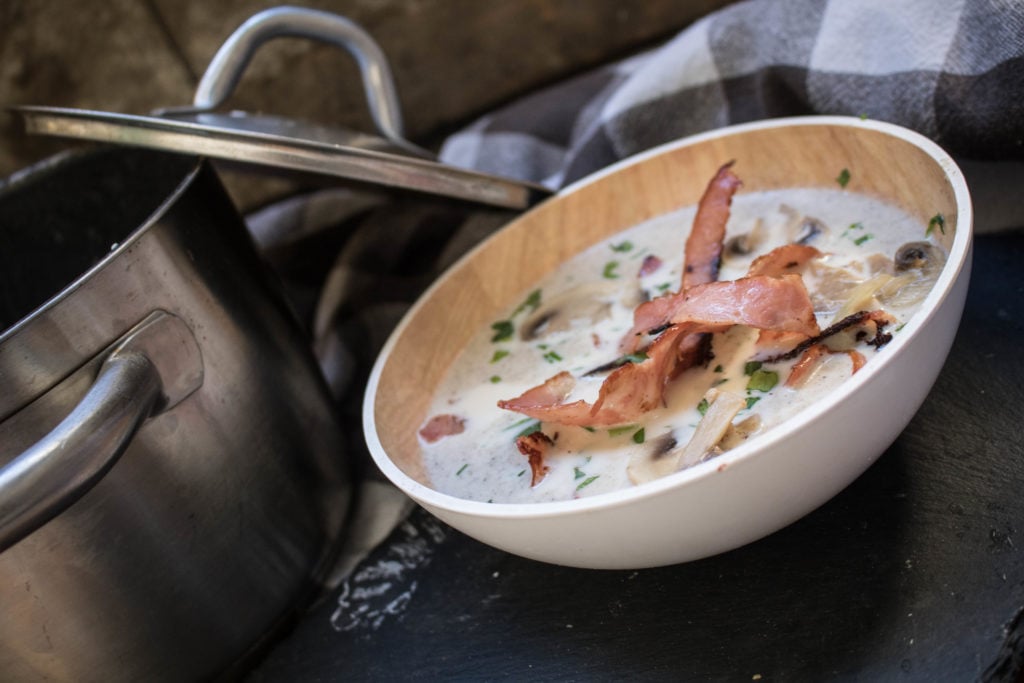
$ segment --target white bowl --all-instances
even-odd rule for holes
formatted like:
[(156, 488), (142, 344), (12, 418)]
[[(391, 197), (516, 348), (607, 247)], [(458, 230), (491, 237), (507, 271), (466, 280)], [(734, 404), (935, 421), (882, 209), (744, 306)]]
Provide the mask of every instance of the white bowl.
[[(948, 154), (920, 134), (889, 124), (843, 117), (801, 117), (739, 125), (671, 143), (623, 161), (577, 183), (518, 218), (461, 259), (423, 295), (392, 334), (373, 368), (364, 400), (364, 434), (377, 465), (394, 484), (443, 521), (480, 541), (525, 557), (564, 565), (592, 568), (640, 568), (688, 561), (726, 551), (766, 536), (816, 509), (859, 476), (899, 436), (927, 395), (946, 358), (962, 314), (970, 272), (972, 209), (964, 177)], [(937, 212), (945, 216), (945, 233), (939, 236), (949, 257), (934, 287), (913, 317), (877, 357), (825, 398), (775, 428), (714, 459), (647, 484), (572, 501), (529, 504), (493, 504), (460, 499), (432, 489), (421, 465), (417, 434), (437, 384), (468, 337), (513, 305), (529, 286), (584, 248), (652, 217), (695, 203), (719, 164), (736, 158), (746, 191), (808, 186), (833, 187), (842, 168), (850, 170), (850, 190), (877, 196), (903, 207), (926, 224)]]

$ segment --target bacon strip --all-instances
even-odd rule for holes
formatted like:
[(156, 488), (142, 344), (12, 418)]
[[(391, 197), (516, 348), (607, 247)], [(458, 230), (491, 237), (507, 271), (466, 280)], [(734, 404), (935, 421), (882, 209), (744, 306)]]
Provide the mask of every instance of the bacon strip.
[(792, 274), (778, 277), (760, 275), (732, 281), (707, 283), (676, 294), (657, 298), (639, 305), (634, 313), (634, 325), (629, 334), (636, 336), (663, 328), (668, 325), (691, 321), (705, 321), (712, 324), (731, 320), (735, 324), (745, 324), (765, 330), (798, 331), (812, 330), (809, 335), (817, 334), (818, 330), (809, 296), (800, 276)]
[(763, 275), (777, 277), (799, 271), (812, 259), (822, 255), (817, 248), (802, 244), (788, 244), (776, 248), (769, 252), (756, 258), (752, 263), (746, 275), (750, 276)]
[(669, 327), (650, 345), (642, 362), (625, 364), (614, 371), (604, 380), (593, 405), (581, 400), (565, 403), (576, 382), (569, 372), (562, 372), (514, 399), (499, 401), (497, 406), (545, 421), (578, 426), (609, 426), (633, 421), (663, 402), (664, 389), (670, 379), (678, 373), (680, 364), (685, 357), (678, 343), (683, 337), (700, 333), (721, 332), (736, 324), (758, 328), (797, 332), (807, 337), (817, 333), (817, 326), (810, 300), (801, 278), (796, 275), (788, 275), (780, 279), (761, 276), (733, 281), (714, 282), (698, 286), (674, 298), (677, 304), (668, 316)]
[[(742, 184), (740, 179), (730, 170), (734, 162), (730, 161), (721, 167), (709, 183), (699, 202), (693, 225), (685, 245), (683, 274), (680, 292), (690, 287), (715, 281), (718, 277), (725, 232), (730, 213), (732, 197)], [(686, 369), (700, 364), (711, 356), (711, 337), (707, 334), (696, 334), (678, 338), (678, 360), (672, 374), (673, 378)], [(632, 347), (629, 352), (635, 350), (637, 339), (631, 339), (627, 336), (621, 346)]]
[(707, 187), (699, 203), (692, 228), (685, 245), (684, 269), (681, 286), (682, 290), (717, 280), (726, 226), (730, 212), (732, 198), (742, 182), (730, 169), (734, 162), (730, 161), (720, 168)]
[(518, 437), (516, 443), (518, 450), (527, 457), (531, 471), (531, 487), (537, 486), (546, 475), (549, 469), (544, 463), (544, 457), (553, 445), (553, 440), (542, 432), (537, 431), (530, 434)]
[(419, 434), (424, 441), (428, 443), (433, 443), (445, 437), (464, 432), (465, 419), (449, 414), (440, 414), (432, 417), (419, 429)]
[(854, 374), (866, 364), (866, 358), (856, 350), (834, 351), (830, 349), (821, 342), (806, 349), (800, 358), (793, 366), (785, 384), (790, 387), (799, 387), (805, 382), (811, 371), (818, 363), (823, 356), (832, 353), (844, 353), (848, 355), (852, 364), (851, 374)]

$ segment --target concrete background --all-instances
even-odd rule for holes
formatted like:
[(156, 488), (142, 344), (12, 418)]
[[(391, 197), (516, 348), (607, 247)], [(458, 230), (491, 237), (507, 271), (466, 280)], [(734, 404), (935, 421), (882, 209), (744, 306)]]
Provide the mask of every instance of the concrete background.
[[(459, 126), (521, 94), (608, 61), (659, 43), (706, 13), (726, 4), (728, 0), (648, 0), (631, 4), (617, 0), (310, 0), (296, 4), (339, 13), (357, 22), (377, 40), (392, 65), (409, 138), (428, 147)], [(157, 107), (190, 104), (196, 84), (219, 46), (246, 18), (276, 3), (261, 0), (1, 0), (0, 5), (0, 108), (15, 104), (42, 104), (143, 114)], [(227, 108), (284, 115), (330, 125), (372, 132), (355, 63), (346, 52), (333, 46), (283, 37), (267, 43), (255, 56)], [(0, 116), (0, 178), (67, 146), (68, 142), (24, 137), (19, 120), (5, 111)], [(291, 190), (293, 181), (261, 180), (256, 185), (228, 183), (242, 208), (250, 208)]]

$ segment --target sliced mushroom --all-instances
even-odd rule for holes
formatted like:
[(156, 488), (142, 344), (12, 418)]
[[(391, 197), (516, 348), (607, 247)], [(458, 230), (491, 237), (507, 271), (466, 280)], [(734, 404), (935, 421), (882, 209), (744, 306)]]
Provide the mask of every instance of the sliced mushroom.
[(827, 234), (828, 229), (823, 222), (818, 219), (808, 216), (804, 216), (798, 225), (793, 241), (799, 244), (808, 244), (818, 239), (820, 235)]
[(939, 248), (928, 242), (918, 241), (904, 244), (898, 248), (894, 257), (896, 272), (904, 272), (910, 270), (919, 270), (927, 275), (940, 270), (945, 261), (945, 256)]
[(828, 234), (829, 230), (825, 223), (819, 219), (805, 215), (789, 205), (783, 204), (778, 209), (787, 219), (786, 233), (789, 237), (789, 241), (800, 244), (808, 244), (817, 240), (820, 235)]
[(657, 443), (653, 449), (633, 456), (627, 466), (627, 473), (631, 481), (635, 484), (651, 481), (696, 464), (706, 459), (712, 453), (728, 430), (734, 417), (745, 405), (745, 399), (740, 395), (711, 388), (704, 396), (709, 405), (689, 442), (681, 448), (670, 447), (668, 451), (664, 450), (665, 442)]
[(899, 275), (879, 291), (879, 300), (892, 307), (902, 307), (914, 305), (926, 296), (934, 284), (945, 262), (945, 255), (939, 247), (927, 242), (911, 242), (900, 246), (893, 259), (896, 271)]
[(758, 415), (754, 414), (734, 424), (730, 425), (725, 434), (718, 445), (723, 451), (728, 451), (740, 445), (747, 440), (761, 431), (763, 427), (763, 419)]
[(753, 227), (749, 232), (734, 236), (727, 240), (725, 244), (725, 252), (730, 255), (744, 256), (753, 253), (763, 242), (766, 236), (766, 232), (762, 219), (758, 218)]
[(569, 330), (574, 320), (585, 320), (592, 325), (610, 317), (613, 304), (617, 299), (627, 306), (635, 305), (640, 296), (639, 287), (624, 292), (622, 285), (612, 282), (591, 282), (573, 288), (543, 304), (531, 315), (522, 322), (519, 329), (520, 337), (525, 341), (531, 341), (542, 338), (549, 334)]

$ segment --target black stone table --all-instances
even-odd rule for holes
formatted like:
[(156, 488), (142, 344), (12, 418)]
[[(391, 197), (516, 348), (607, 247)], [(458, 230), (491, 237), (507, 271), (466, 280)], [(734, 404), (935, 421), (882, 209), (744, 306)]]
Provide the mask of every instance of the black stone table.
[(1024, 524), (1024, 233), (978, 237), (972, 281), (963, 323), (948, 361), (927, 401), (903, 434), (865, 474), (819, 510), (763, 540), (722, 555), (687, 564), (639, 571), (590, 571), (553, 566), (518, 558), (477, 543), (418, 510), (360, 565), (335, 594), (320, 602), (247, 675), (251, 681), (418, 680), (429, 681), (527, 680), (532, 681), (933, 681), (1016, 680), (1024, 663), (1024, 540), (1018, 532)]

